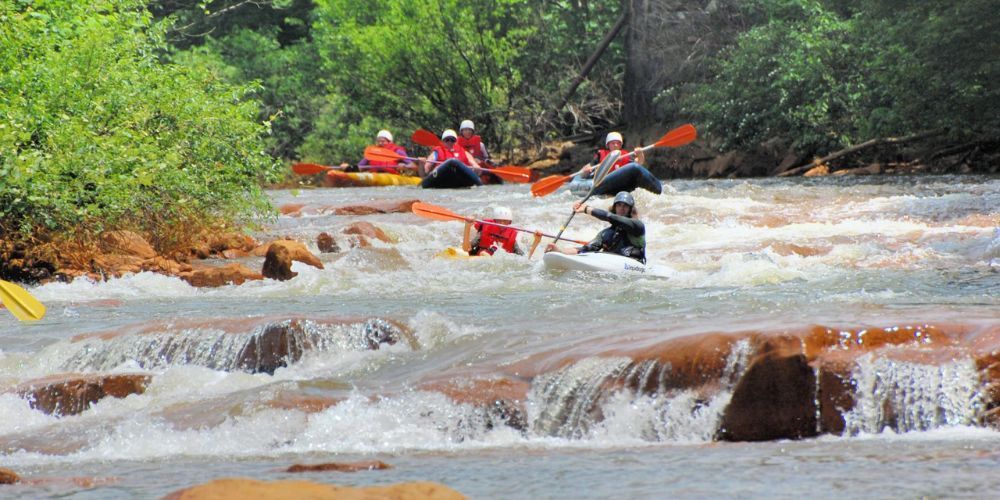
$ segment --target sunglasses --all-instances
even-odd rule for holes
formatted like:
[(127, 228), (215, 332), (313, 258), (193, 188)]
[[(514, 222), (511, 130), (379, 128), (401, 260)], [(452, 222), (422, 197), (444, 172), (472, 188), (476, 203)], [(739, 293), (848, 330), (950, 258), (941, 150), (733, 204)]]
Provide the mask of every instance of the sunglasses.
[(447, 138), (443, 139), (443, 142), (457, 142), (457, 139), (453, 138)]

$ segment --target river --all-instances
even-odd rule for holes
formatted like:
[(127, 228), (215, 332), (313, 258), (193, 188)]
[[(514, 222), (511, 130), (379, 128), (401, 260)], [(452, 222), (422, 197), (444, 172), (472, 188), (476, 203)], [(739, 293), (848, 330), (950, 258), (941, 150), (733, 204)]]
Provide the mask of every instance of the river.
[[(929, 368), (867, 357), (859, 366), (904, 387), (907, 417), (888, 427), (873, 405), (859, 404), (846, 418), (847, 432), (793, 441), (721, 442), (715, 436), (732, 388), (721, 387), (705, 398), (686, 391), (649, 395), (601, 386), (607, 374), (622, 367), (621, 351), (694, 335), (756, 331), (801, 332), (817, 325), (841, 330), (945, 324), (952, 331), (996, 329), (1000, 318), (1000, 178), (951, 176), (685, 181), (667, 181), (664, 194), (634, 193), (647, 230), (647, 260), (666, 270), (666, 278), (546, 271), (538, 258), (509, 255), (467, 260), (435, 258), (436, 252), (461, 242), (461, 223), (425, 220), (406, 212), (343, 217), (323, 208), (413, 198), (477, 217), (496, 204), (512, 207), (516, 226), (556, 232), (576, 199), (564, 190), (536, 200), (524, 184), (435, 191), (409, 187), (278, 190), (269, 193), (276, 205), (305, 204), (305, 216), (281, 216), (253, 234), (262, 242), (283, 235), (305, 241), (324, 262), (324, 270), (296, 263), (292, 281), (255, 280), (241, 285), (199, 290), (176, 278), (146, 273), (100, 282), (52, 283), (27, 289), (49, 307), (45, 320), (22, 324), (1, 310), (0, 383), (6, 386), (65, 372), (145, 373), (153, 376), (145, 393), (102, 400), (79, 415), (57, 417), (41, 413), (13, 393), (0, 394), (0, 464), (28, 477), (91, 476), (116, 479), (89, 488), (12, 486), (3, 496), (86, 498), (153, 497), (215, 478), (306, 479), (356, 486), (418, 480), (438, 481), (474, 498), (559, 498), (751, 496), (992, 496), (1000, 458), (1000, 433), (978, 424), (985, 397), (973, 361), (959, 358)], [(234, 354), (265, 325), (295, 320), (313, 339), (301, 358), (270, 373), (246, 373), (234, 365)], [(507, 426), (474, 405), (454, 401), (433, 386), (519, 376), (529, 382), (522, 426)], [(393, 466), (390, 470), (296, 475), (281, 471), (290, 464), (379, 459)], [(372, 222), (396, 241), (350, 249), (339, 230), (357, 220)], [(368, 350), (363, 339), (370, 317), (390, 320), (407, 331), (405, 341)], [(579, 214), (565, 234), (589, 240), (604, 224)], [(315, 237), (323, 230), (336, 236), (344, 252), (319, 254)], [(877, 384), (857, 386), (857, 401), (874, 398)], [(303, 409), (307, 398), (332, 401), (319, 410)], [(744, 368), (732, 353), (725, 369), (735, 373)], [(259, 270), (262, 258), (243, 258), (240, 262)], [(166, 342), (174, 342), (172, 357), (163, 357)]]

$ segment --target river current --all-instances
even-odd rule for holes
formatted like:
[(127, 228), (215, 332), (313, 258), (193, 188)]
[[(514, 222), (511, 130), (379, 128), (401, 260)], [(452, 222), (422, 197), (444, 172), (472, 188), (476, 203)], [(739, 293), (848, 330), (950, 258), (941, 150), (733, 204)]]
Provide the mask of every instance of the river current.
[[(872, 359), (864, 367), (875, 377), (911, 384), (912, 423), (889, 429), (862, 403), (847, 419), (847, 433), (794, 441), (735, 443), (715, 441), (716, 426), (729, 394), (724, 389), (707, 402), (687, 393), (660, 398), (617, 392), (600, 393), (600, 419), (574, 412), (572, 400), (598, 397), (604, 375), (623, 366), (610, 352), (692, 335), (752, 331), (803, 331), (815, 325), (851, 329), (947, 324), (969, 329), (1000, 325), (1000, 179), (970, 176), (670, 181), (662, 194), (634, 193), (647, 231), (648, 261), (666, 270), (666, 278), (546, 271), (539, 258), (508, 255), (458, 261), (434, 255), (461, 242), (462, 223), (426, 220), (409, 213), (336, 216), (328, 208), (382, 201), (419, 199), (464, 215), (483, 216), (493, 204), (512, 208), (515, 226), (556, 233), (576, 198), (566, 191), (533, 199), (525, 184), (438, 191), (407, 187), (278, 190), (270, 192), (275, 205), (304, 204), (303, 216), (280, 216), (253, 234), (260, 242), (286, 236), (305, 242), (323, 261), (325, 270), (295, 262), (296, 279), (200, 289), (174, 277), (143, 273), (96, 283), (84, 279), (27, 288), (49, 308), (41, 322), (26, 325), (0, 310), (0, 383), (9, 388), (33, 379), (66, 372), (143, 373), (153, 376), (145, 393), (102, 400), (79, 415), (57, 417), (38, 412), (16, 394), (0, 392), (0, 464), (28, 477), (92, 476), (112, 479), (88, 489), (56, 484), (3, 490), (3, 496), (91, 498), (153, 497), (218, 477), (293, 478), (361, 486), (423, 479), (440, 482), (474, 498), (560, 498), (752, 496), (992, 496), (1000, 468), (1000, 433), (977, 424), (982, 397), (973, 363), (958, 358), (944, 370), (924, 370)], [(519, 375), (528, 366), (539, 373), (527, 393), (525, 424), (521, 430), (499, 423), (473, 406), (431, 389), (436, 383)], [(272, 373), (248, 373), (233, 364), (233, 352), (265, 324), (294, 320), (304, 324), (314, 348)], [(290, 464), (379, 459), (394, 467), (383, 471), (294, 475), (281, 471)], [(406, 341), (369, 351), (360, 338), (370, 317), (389, 320), (408, 330)], [(395, 242), (350, 249), (341, 229), (361, 219), (382, 228)], [(565, 235), (588, 240), (605, 224), (578, 214)], [(315, 237), (324, 230), (339, 239), (341, 253), (318, 253)], [(552, 352), (571, 352), (579, 361), (570, 366), (544, 366)], [(309, 397), (337, 400), (334, 405), (315, 411), (296, 406)], [(238, 261), (257, 271), (263, 259), (250, 257)], [(863, 402), (872, 386), (861, 385), (855, 398)], [(726, 370), (742, 369), (733, 353)], [(163, 357), (167, 341), (175, 355)], [(605, 209), (609, 199), (590, 202)]]

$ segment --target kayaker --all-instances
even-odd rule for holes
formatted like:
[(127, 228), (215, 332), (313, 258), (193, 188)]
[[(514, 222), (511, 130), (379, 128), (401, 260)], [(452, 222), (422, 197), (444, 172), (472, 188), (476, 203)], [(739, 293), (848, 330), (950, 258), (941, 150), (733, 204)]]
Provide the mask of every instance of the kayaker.
[[(400, 168), (414, 169), (412, 161), (408, 160), (391, 161), (371, 160), (364, 158), (357, 165), (357, 167), (351, 166), (345, 163), (341, 165), (347, 171), (359, 171), (361, 167), (368, 166), (367, 171), (385, 173), (400, 174)], [(406, 149), (393, 143), (393, 136), (390, 131), (382, 129), (378, 133), (376, 139), (376, 146), (390, 150), (403, 157), (408, 157)]]
[(479, 164), (476, 162), (475, 158), (457, 143), (458, 137), (454, 130), (450, 129), (446, 129), (441, 136), (442, 146), (435, 147), (427, 158), (421, 176), (426, 176), (438, 168), (452, 162), (458, 162), (464, 165), (479, 168)]
[[(605, 148), (598, 149), (590, 163), (582, 168), (582, 176), (587, 177), (591, 176), (593, 169), (602, 162), (613, 151), (621, 151), (624, 143), (622, 134), (618, 132), (612, 131), (607, 134), (605, 142)], [(641, 148), (637, 147), (633, 156), (629, 157), (623, 156), (627, 153), (622, 151), (622, 155), (608, 171), (610, 173), (620, 168), (633, 163), (641, 165), (645, 160), (644, 153)]]
[[(466, 219), (462, 248), (471, 256), (484, 255), (493, 255), (495, 251), (501, 248), (507, 252), (519, 255), (524, 255), (523, 249), (517, 243), (517, 230), (512, 228), (483, 223), (483, 222), (501, 224), (508, 227), (513, 221), (512, 212), (507, 206), (496, 206), (492, 208), (491, 219), (485, 219), (482, 223), (470, 218)], [(541, 234), (536, 232), (535, 237), (535, 245), (541, 238)], [(477, 233), (470, 238), (473, 228)]]
[(578, 248), (568, 247), (561, 248), (552, 243), (547, 246), (546, 252), (557, 252), (571, 255), (589, 252), (604, 252), (613, 253), (633, 258), (645, 264), (645, 228), (643, 223), (638, 220), (638, 213), (635, 207), (635, 200), (629, 192), (621, 191), (615, 196), (610, 212), (593, 208), (579, 201), (575, 203), (573, 208), (575, 212), (588, 214), (598, 219), (608, 222), (612, 225), (604, 229), (591, 241), (587, 244)]
[[(487, 149), (480, 136), (475, 134), (475, 126), (473, 122), (468, 119), (461, 122), (459, 130), (458, 145), (474, 156), (479, 165), (484, 168), (492, 168), (492, 163)], [(503, 181), (494, 175), (484, 170), (479, 172), (480, 179), (485, 184), (499, 184)]]
[(475, 127), (473, 122), (469, 119), (461, 121), (457, 143), (476, 158), (480, 163), (490, 163), (490, 158), (487, 149), (480, 136), (475, 133)]

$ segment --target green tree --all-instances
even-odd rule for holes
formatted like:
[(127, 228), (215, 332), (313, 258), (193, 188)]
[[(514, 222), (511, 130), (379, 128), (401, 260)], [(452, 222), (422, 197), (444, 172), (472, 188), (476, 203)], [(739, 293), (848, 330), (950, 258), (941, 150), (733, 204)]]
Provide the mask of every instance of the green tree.
[(105, 0), (85, 2), (70, 0), (1, 0), (0, 6), (0, 179), (0, 234), (4, 239), (70, 232), (81, 236), (108, 228), (129, 227), (144, 231), (162, 244), (183, 225), (249, 221), (270, 213), (271, 206), (258, 185), (276, 174), (274, 161), (265, 154), (262, 138), (268, 127), (255, 119), (259, 105), (253, 98), (254, 87), (229, 85), (205, 69), (162, 63), (164, 27), (154, 25), (142, 2), (134, 0)]
[(984, 138), (1000, 136), (1000, 119), (994, 111), (1000, 103), (1000, 91), (994, 83), (1000, 75), (1000, 65), (992, 54), (1000, 42), (1000, 22), (994, 14), (995, 2), (980, 0), (956, 3), (939, 0), (920, 2), (836, 0), (758, 0), (747, 3), (746, 18), (754, 25), (716, 60), (716, 79), (702, 84), (684, 101), (686, 109), (730, 147), (752, 147), (769, 138), (784, 138), (806, 152), (821, 153), (874, 138), (948, 128), (954, 138)]

